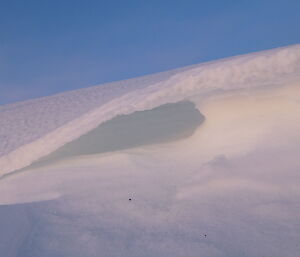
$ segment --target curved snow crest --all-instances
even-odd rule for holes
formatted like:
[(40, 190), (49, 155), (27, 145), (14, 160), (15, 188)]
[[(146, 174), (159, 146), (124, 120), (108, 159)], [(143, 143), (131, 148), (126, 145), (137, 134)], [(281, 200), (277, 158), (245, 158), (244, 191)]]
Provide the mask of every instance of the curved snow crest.
[[(0, 108), (1, 127), (0, 132), (0, 176), (27, 166), (38, 159), (56, 150), (65, 144), (77, 138), (95, 128), (102, 123), (116, 116), (154, 108), (163, 104), (185, 100), (192, 100), (195, 95), (204, 97), (216, 91), (224, 91), (240, 89), (246, 89), (268, 85), (277, 85), (300, 79), (300, 45), (280, 48), (221, 60), (197, 65), (177, 70), (144, 77), (123, 82), (110, 83), (102, 86), (68, 92), (55, 96), (48, 97), (13, 105), (4, 106)], [(38, 110), (42, 110), (37, 122), (32, 126), (31, 121)], [(58, 121), (53, 122), (60, 112), (66, 114)], [(68, 108), (69, 112), (64, 109), (56, 109), (52, 106), (58, 105), (62, 108)], [(24, 141), (14, 140), (17, 133)], [(34, 136), (36, 132), (39, 136)]]

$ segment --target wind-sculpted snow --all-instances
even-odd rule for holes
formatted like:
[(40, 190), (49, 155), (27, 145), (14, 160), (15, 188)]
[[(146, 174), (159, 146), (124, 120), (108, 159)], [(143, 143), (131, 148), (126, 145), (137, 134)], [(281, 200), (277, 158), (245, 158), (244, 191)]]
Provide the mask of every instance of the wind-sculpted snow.
[[(106, 257), (155, 257), (264, 257), (299, 257), (300, 219), (300, 132), (300, 45), (227, 59), (142, 78), (75, 91), (54, 96), (1, 107), (2, 136), (7, 138), (7, 147), (3, 147), (0, 161), (1, 173), (5, 175), (0, 180), (0, 256), (11, 257)], [(27, 166), (17, 172), (12, 171)]]
[[(192, 257), (196, 256), (217, 257), (298, 256), (300, 249), (299, 241), (300, 207), (299, 157), (300, 147), (300, 83), (290, 85), (228, 92), (214, 96), (204, 101), (201, 97), (196, 107), (201, 109), (207, 119), (192, 134), (182, 140), (160, 143), (112, 152), (85, 156), (74, 156), (70, 159), (29, 169), (0, 180), (0, 252), (6, 257), (50, 257), (54, 256), (69, 257), (103, 257), (108, 256), (141, 257)], [(185, 115), (185, 109), (177, 109), (179, 119)], [(124, 119), (114, 119), (122, 129)], [(138, 117), (132, 113), (132, 120)], [(165, 115), (158, 122), (160, 126)]]
[(148, 145), (183, 139), (192, 135), (195, 131), (205, 119), (203, 115), (196, 109), (193, 103), (185, 101), (171, 104), (166, 104), (150, 110), (142, 111), (138, 111), (128, 115), (119, 115), (108, 121), (101, 124), (96, 128), (81, 137), (66, 144), (57, 150), (29, 166), (25, 169), (30, 169), (47, 165), (60, 161), (82, 155), (100, 154), (134, 148), (141, 147)]
[(121, 114), (127, 114), (137, 111), (149, 109), (167, 103), (190, 99), (198, 95), (205, 97), (215, 91), (230, 90), (280, 84), (284, 82), (295, 80), (299, 76), (300, 64), (300, 45), (288, 47), (226, 59), (219, 61), (196, 65), (187, 68), (120, 82), (112, 83), (38, 99), (0, 107), (0, 137), (1, 141), (0, 150), (0, 174), (5, 174), (24, 167), (93, 129), (103, 122)]

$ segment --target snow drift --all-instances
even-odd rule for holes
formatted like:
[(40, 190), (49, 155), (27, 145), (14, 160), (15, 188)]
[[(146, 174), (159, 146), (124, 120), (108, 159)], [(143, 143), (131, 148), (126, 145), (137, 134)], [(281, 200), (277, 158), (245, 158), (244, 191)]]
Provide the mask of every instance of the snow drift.
[(296, 45), (253, 54), (251, 54), (198, 65), (187, 68), (136, 79), (102, 85), (95, 87), (74, 91), (39, 99), (4, 106), (0, 107), (0, 138), (1, 142), (0, 149), (0, 174), (3, 175), (26, 166), (95, 128), (100, 124), (116, 116), (153, 108), (163, 104), (186, 100), (190, 100), (194, 97), (200, 95), (205, 99), (211, 92), (232, 90), (285, 83), (292, 81), (299, 77), (300, 63), (300, 46)]
[(0, 169), (3, 176), (0, 182), (0, 255), (7, 257), (97, 257), (101, 256), (120, 257), (193, 257), (197, 256), (212, 257), (269, 257), (294, 257), (299, 255), (300, 221), (300, 160), (300, 46), (296, 45), (194, 66), (122, 82), (118, 82), (1, 107), (1, 148)]

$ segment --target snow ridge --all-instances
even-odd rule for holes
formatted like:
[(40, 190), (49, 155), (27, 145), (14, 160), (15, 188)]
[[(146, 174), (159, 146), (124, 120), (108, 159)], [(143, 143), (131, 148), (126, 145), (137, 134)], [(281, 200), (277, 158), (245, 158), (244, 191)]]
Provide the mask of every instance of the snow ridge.
[(200, 95), (204, 97), (211, 92), (218, 90), (222, 91), (242, 89), (249, 89), (262, 86), (273, 85), (279, 85), (289, 81), (300, 80), (300, 44), (276, 49), (224, 59), (223, 60), (206, 63), (171, 71), (129, 80), (111, 83), (85, 89), (73, 91), (29, 101), (7, 105), (0, 107), (0, 175), (4, 175), (27, 166), (38, 159), (47, 155), (67, 143), (74, 140), (93, 129), (102, 123), (116, 116), (154, 108), (163, 104), (187, 100), (193, 101), (193, 97)]

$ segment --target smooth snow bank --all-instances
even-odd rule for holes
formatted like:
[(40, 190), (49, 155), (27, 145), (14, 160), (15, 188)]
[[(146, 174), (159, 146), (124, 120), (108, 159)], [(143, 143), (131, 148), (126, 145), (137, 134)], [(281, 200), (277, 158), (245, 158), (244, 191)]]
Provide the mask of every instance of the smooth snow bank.
[(118, 115), (131, 113), (138, 111), (150, 109), (164, 104), (186, 100), (193, 101), (194, 97), (200, 95), (204, 98), (209, 96), (213, 91), (223, 91), (272, 85), (278, 85), (296, 80), (300, 73), (300, 45), (287, 47), (251, 54), (198, 65), (178, 70), (121, 82), (112, 83), (96, 87), (69, 92), (53, 96), (16, 104), (7, 105), (0, 108), (0, 138), (1, 142), (0, 149), (0, 175), (6, 174), (29, 165), (36, 160), (56, 150), (65, 144), (92, 130), (102, 123)]
[(12, 224), (0, 231), (0, 237), (6, 244), (0, 246), (0, 252), (6, 257), (70, 257), (120, 257), (193, 257), (197, 256), (212, 257), (294, 257), (299, 255), (300, 221), (300, 163), (299, 159), (300, 145), (300, 82), (280, 86), (228, 91), (203, 99), (202, 95), (192, 98), (196, 106), (207, 118), (189, 138), (162, 144), (144, 145), (132, 149), (86, 156), (75, 156), (71, 159), (19, 173), (0, 180), (0, 204), (26, 204), (9, 207), (0, 205), (1, 220)]

